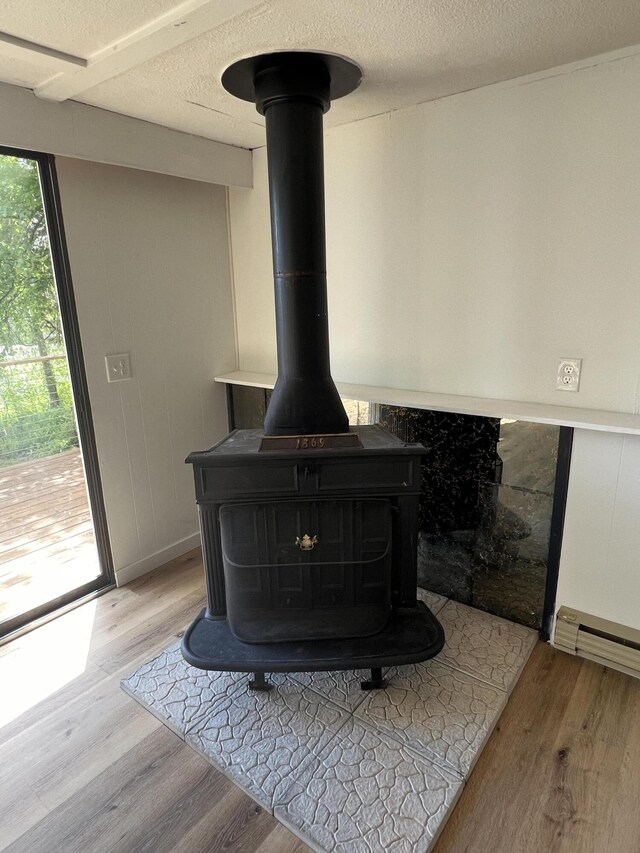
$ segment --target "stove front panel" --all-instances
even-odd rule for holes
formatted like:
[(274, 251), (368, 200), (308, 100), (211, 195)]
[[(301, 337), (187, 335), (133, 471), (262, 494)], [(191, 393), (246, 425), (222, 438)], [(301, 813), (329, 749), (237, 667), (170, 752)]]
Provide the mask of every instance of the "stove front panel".
[(297, 638), (353, 638), (382, 633), (391, 613), (405, 613), (416, 608), (417, 511), (421, 485), (420, 468), (423, 446), (402, 442), (377, 425), (354, 427), (361, 447), (330, 449), (301, 448), (292, 452), (260, 452), (263, 435), (260, 430), (236, 430), (208, 451), (190, 453), (188, 460), (193, 464), (207, 584), (206, 620), (226, 620), (235, 638), (248, 643), (285, 642)]
[(223, 564), (227, 594), (227, 616), (231, 630), (238, 639), (249, 642), (308, 640), (372, 635), (384, 628), (391, 612), (392, 510), (389, 500), (351, 499), (347, 500), (283, 501), (223, 505), (219, 513)]

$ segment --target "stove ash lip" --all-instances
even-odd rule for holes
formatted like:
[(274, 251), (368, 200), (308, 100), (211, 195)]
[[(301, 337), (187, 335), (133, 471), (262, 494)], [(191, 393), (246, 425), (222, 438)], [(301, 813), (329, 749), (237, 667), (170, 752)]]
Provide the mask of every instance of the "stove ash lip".
[(278, 376), (264, 422), (265, 436), (295, 436), (349, 433), (349, 422), (330, 370), (326, 275), (323, 140), (323, 115), (330, 107), (331, 100), (353, 92), (363, 79), (361, 69), (352, 61), (334, 54), (304, 51), (281, 51), (242, 59), (228, 67), (222, 75), (222, 85), (236, 97), (254, 102), (258, 111), (265, 116), (275, 300)]

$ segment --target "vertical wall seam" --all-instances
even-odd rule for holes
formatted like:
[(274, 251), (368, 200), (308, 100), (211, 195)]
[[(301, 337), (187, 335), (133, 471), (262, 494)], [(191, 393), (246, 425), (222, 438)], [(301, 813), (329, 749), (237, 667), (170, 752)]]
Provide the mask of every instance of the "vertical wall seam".
[(176, 460), (171, 418), (169, 403), (169, 397), (167, 391), (167, 383), (166, 378), (163, 381), (163, 391), (165, 406), (168, 430), (171, 458), (171, 468), (173, 485), (175, 508), (177, 510), (179, 501), (178, 500), (176, 471), (175, 467)]
[[(238, 322), (236, 302), (236, 289), (234, 263), (232, 230), (231, 225), (230, 202), (230, 189), (227, 185), (225, 188), (225, 201), (227, 225), (227, 237), (229, 268), (230, 285), (232, 301), (232, 309), (234, 333), (235, 355), (235, 369), (240, 370), (239, 351), (239, 341)], [(253, 167), (253, 152), (252, 154), (252, 169)]]
[(605, 558), (606, 562), (605, 571), (608, 571), (610, 562), (611, 546), (619, 496), (620, 486), (620, 479), (627, 436), (623, 434), (620, 450), (619, 460), (616, 475), (614, 493), (611, 508)]
[[(121, 409), (125, 444), (127, 455), (127, 465), (129, 474), (130, 490), (134, 516), (136, 537), (138, 545), (138, 559), (142, 559), (142, 554), (140, 534), (140, 528), (135, 497), (132, 466), (127, 427), (127, 423), (122, 388), (118, 386), (117, 390), (119, 397)], [(102, 260), (102, 277), (106, 296), (111, 334), (112, 348), (115, 349), (115, 333), (109, 284), (107, 274), (107, 267), (105, 253), (105, 248), (103, 236), (105, 232), (104, 225), (100, 212), (98, 216), (100, 227), (100, 249)], [(118, 570), (115, 566), (113, 570)]]
[(640, 414), (640, 373), (638, 373), (638, 377), (636, 383), (634, 397), (634, 410), (635, 414)]
[(149, 458), (147, 436), (147, 428), (145, 422), (144, 412), (140, 387), (140, 383), (138, 381), (137, 388), (142, 426), (142, 434), (149, 492), (149, 500), (153, 524), (155, 544), (155, 548), (159, 549), (158, 540), (158, 529), (155, 509), (153, 492), (150, 475), (151, 467), (150, 468)]

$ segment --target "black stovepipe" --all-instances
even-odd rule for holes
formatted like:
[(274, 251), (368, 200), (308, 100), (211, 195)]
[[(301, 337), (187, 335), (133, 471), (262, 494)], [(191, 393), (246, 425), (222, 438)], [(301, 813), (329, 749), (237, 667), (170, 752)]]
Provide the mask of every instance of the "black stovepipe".
[[(323, 140), (323, 117), (340, 82), (332, 79), (345, 72), (346, 60), (315, 53), (282, 52), (236, 63), (243, 72), (252, 76), (250, 96), (265, 119), (266, 127), (275, 296), (278, 376), (265, 419), (264, 429), (266, 435), (298, 435), (348, 432), (348, 418), (330, 372), (327, 302), (324, 200)], [(224, 76), (223, 83), (235, 94), (239, 93), (237, 81)], [(359, 83), (359, 69), (349, 63), (349, 72), (356, 68)]]

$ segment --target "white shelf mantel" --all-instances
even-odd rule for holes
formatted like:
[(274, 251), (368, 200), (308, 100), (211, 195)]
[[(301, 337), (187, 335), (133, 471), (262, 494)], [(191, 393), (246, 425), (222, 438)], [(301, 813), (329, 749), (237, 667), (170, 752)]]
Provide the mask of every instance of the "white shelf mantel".
[[(342, 398), (385, 404), (465, 414), (551, 424), (593, 430), (630, 434), (640, 434), (640, 415), (628, 413), (581, 408), (549, 404), (435, 393), (347, 383), (335, 381)], [(214, 377), (216, 382), (269, 389), (274, 387), (276, 375), (241, 371), (234, 371)]]

